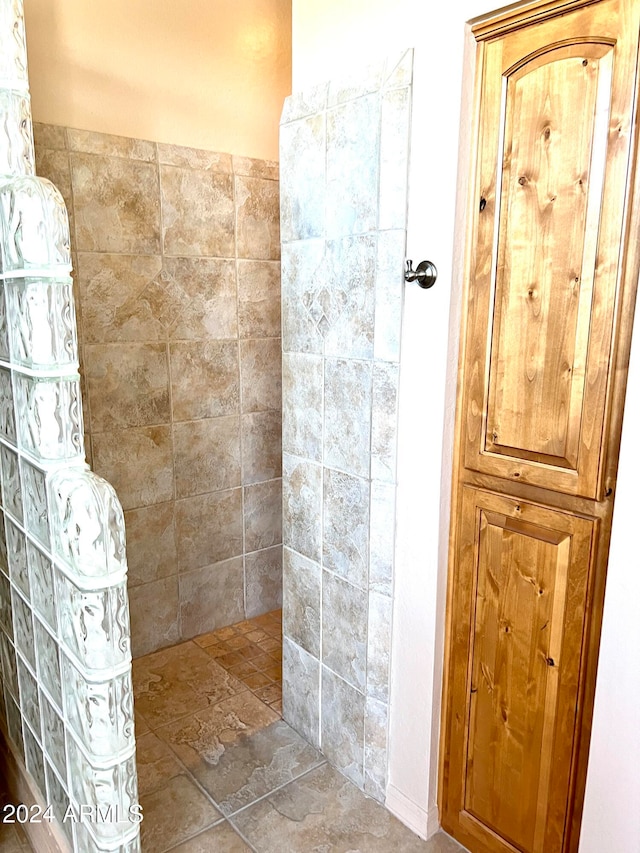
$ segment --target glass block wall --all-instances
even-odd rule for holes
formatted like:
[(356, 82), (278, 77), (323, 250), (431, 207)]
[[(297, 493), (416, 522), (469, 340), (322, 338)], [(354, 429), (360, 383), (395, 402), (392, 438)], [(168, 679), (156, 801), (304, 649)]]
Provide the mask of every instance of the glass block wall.
[(0, 727), (38, 786), (43, 804), (50, 805), (74, 851), (116, 851), (132, 853), (139, 850), (133, 704), (124, 527), (122, 508), (111, 485), (91, 472), (85, 462), (76, 329), (72, 291), (68, 218), (62, 197), (51, 182), (35, 176), (22, 0), (0, 0), (0, 331), (0, 676)]

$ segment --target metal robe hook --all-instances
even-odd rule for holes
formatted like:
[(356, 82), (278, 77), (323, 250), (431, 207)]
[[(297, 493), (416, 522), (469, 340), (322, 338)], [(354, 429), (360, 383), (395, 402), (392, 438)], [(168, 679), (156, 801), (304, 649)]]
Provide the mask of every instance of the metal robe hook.
[(426, 289), (430, 288), (435, 284), (437, 277), (437, 270), (435, 266), (432, 262), (426, 260), (419, 263), (415, 271), (412, 266), (413, 260), (406, 260), (407, 268), (404, 274), (405, 282), (412, 282), (416, 281), (421, 288)]

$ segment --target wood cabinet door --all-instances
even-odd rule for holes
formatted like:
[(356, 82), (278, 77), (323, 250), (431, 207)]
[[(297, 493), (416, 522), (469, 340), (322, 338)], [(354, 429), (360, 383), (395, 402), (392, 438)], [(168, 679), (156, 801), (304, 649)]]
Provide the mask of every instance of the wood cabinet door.
[(535, 0), (519, 11), (513, 7), (472, 27), (477, 43), (474, 155), (470, 194), (456, 427), (440, 775), (440, 805), (443, 827), (474, 853), (576, 853), (578, 848), (627, 362), (639, 265), (640, 199), (636, 140), (640, 3), (635, 0)]

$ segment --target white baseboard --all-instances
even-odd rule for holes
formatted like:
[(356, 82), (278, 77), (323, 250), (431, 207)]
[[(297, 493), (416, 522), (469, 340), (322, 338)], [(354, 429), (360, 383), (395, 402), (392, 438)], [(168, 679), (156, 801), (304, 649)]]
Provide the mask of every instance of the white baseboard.
[(387, 788), (385, 803), (386, 808), (404, 824), (421, 838), (426, 839), (435, 833), (439, 827), (437, 806), (427, 810), (413, 802), (403, 793), (390, 783)]

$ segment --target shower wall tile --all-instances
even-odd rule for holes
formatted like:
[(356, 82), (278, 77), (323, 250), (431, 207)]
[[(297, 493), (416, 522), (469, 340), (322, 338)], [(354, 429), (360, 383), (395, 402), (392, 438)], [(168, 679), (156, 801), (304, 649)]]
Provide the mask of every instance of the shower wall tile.
[(113, 429), (122, 429), (168, 423), (170, 416), (169, 371), (166, 344), (121, 343), (104, 345), (88, 345), (84, 346), (85, 370), (88, 386), (91, 411), (91, 433), (104, 432)]
[(232, 416), (212, 418), (174, 424), (173, 428), (176, 498), (182, 498), (232, 488), (241, 484), (240, 418)]
[(244, 523), (245, 551), (248, 553), (281, 544), (282, 538), (282, 479), (278, 478), (273, 480), (246, 486), (244, 488)]
[(298, 240), (324, 236), (325, 228), (325, 182), (326, 120), (325, 115), (321, 113), (302, 120), (283, 125), (281, 129), (281, 150), (287, 153), (287, 168), (282, 170), (280, 183), (281, 191), (281, 235), (283, 243)]
[(156, 161), (156, 144), (150, 141), (129, 138), (84, 130), (68, 128), (66, 132), (69, 150), (84, 153), (123, 158), (131, 160), (140, 160), (151, 163)]
[(172, 501), (125, 511), (124, 515), (127, 536), (128, 572), (128, 583), (130, 588), (169, 576), (177, 573), (177, 557), (175, 523), (175, 505)]
[(242, 481), (244, 485), (267, 481), (281, 476), (282, 466), (281, 438), (282, 430), (282, 415), (280, 410), (244, 414), (242, 418)]
[(207, 170), (198, 170), (161, 165), (160, 172), (163, 224), (163, 248), (166, 255), (195, 256), (234, 257), (234, 196), (233, 179), (231, 175)]
[(378, 222), (378, 202), (380, 126), (380, 98), (377, 93), (349, 101), (327, 112), (327, 171), (326, 194), (326, 235), (332, 237), (376, 231)]
[(320, 747), (320, 665), (317, 659), (286, 637), (283, 637), (283, 716), (312, 746)]
[(409, 137), (406, 132), (410, 118), (411, 100), (409, 87), (383, 92), (381, 108), (380, 165), (379, 210), (379, 226), (380, 230), (395, 229), (405, 229), (407, 222), (408, 172)]
[(362, 589), (367, 587), (369, 536), (370, 484), (367, 479), (354, 476), (325, 467), (323, 481), (323, 505), (322, 509), (323, 525), (322, 533), (323, 549), (323, 565)]
[(363, 477), (369, 477), (370, 471), (372, 384), (372, 362), (327, 358), (325, 362), (324, 421), (324, 461), (326, 465)]
[(380, 232), (378, 236), (375, 297), (375, 315), (374, 358), (397, 363), (400, 359), (400, 336), (403, 300), (403, 290), (404, 284), (403, 275), (406, 238), (406, 233), (403, 229)]
[(315, 658), (320, 659), (321, 653), (320, 645), (321, 627), (321, 599), (322, 587), (321, 578), (322, 570), (319, 564), (305, 558), (288, 548), (283, 549), (283, 630), (285, 635)]
[(184, 572), (210, 565), (243, 554), (242, 488), (237, 488), (176, 500), (176, 532), (179, 571)]
[[(113, 484), (125, 510), (166, 502), (174, 499), (174, 463), (171, 427), (167, 425), (96, 433), (92, 434), (92, 441), (95, 470)], [(130, 464), (134, 458), (137, 464)]]
[(237, 175), (259, 178), (265, 178), (274, 181), (278, 181), (279, 177), (279, 164), (277, 161), (263, 160), (241, 156), (233, 155), (232, 160), (233, 168), (233, 172)]
[[(387, 783), (387, 740), (395, 531), (397, 420), (405, 248), (413, 52), (408, 51), (286, 100), (281, 123), (281, 156), (283, 399), (283, 535), (284, 718), (305, 734), (320, 725), (322, 750), (336, 767), (374, 798), (384, 802)], [(313, 697), (313, 719), (297, 698), (306, 692)]]
[(172, 411), (174, 421), (191, 420), (199, 418), (212, 418), (239, 413), (240, 399), (238, 360), (238, 343), (230, 341), (182, 341), (170, 344), (170, 351), (172, 382)]
[(235, 260), (201, 257), (165, 257), (163, 263), (163, 275), (160, 284), (167, 296), (163, 317), (171, 340), (214, 340), (235, 339), (238, 335), (238, 311)]
[(272, 261), (261, 261), (239, 260), (237, 269), (238, 281), (238, 321), (240, 338), (280, 338), (281, 326), (280, 262)]
[(279, 193), (276, 181), (261, 178), (236, 175), (235, 182), (237, 251), (239, 257), (269, 260), (280, 260), (280, 250)]
[(322, 680), (321, 749), (330, 761), (348, 778), (361, 788), (364, 782), (364, 746), (365, 696), (327, 668), (323, 666)]
[(322, 467), (318, 465), (284, 453), (282, 470), (283, 478), (283, 543), (304, 556), (320, 563), (322, 550)]
[[(96, 471), (114, 483), (125, 510), (134, 655), (170, 644), (194, 631), (196, 624), (209, 631), (238, 616), (237, 605), (215, 606), (225, 572), (211, 572), (211, 566), (241, 565), (240, 619), (278, 607), (281, 600), (281, 325), (278, 164), (229, 154), (36, 123), (37, 155), (40, 173), (58, 184), (69, 207), (75, 279), (81, 378), (86, 426), (85, 447)], [(45, 580), (47, 567), (39, 562), (29, 570)], [(211, 585), (203, 594), (205, 577)]]
[(359, 691), (364, 692), (367, 676), (367, 610), (368, 596), (366, 591), (352, 585), (329, 572), (324, 571), (322, 583), (322, 663)]
[(266, 606), (270, 610), (276, 610), (282, 608), (282, 596), (283, 582), (282, 547), (280, 545), (245, 554), (245, 609), (249, 619), (261, 614)]
[(129, 588), (129, 599), (131, 615), (132, 653), (135, 658), (146, 654), (158, 648), (176, 643), (180, 638), (178, 577), (174, 575), (160, 580)]
[(161, 164), (229, 174), (232, 172), (232, 156), (228, 154), (163, 143), (158, 143), (158, 160)]
[(323, 413), (324, 405), (324, 360), (319, 356), (294, 353), (285, 353), (282, 357), (283, 415), (282, 441), (285, 452), (319, 462), (322, 461)]
[(165, 328), (162, 322), (153, 282), (162, 270), (162, 258), (158, 255), (146, 255), (78, 252), (76, 272), (80, 294), (79, 303), (82, 309), (82, 339), (85, 346), (92, 343), (139, 342), (161, 341), (165, 336)]
[(70, 156), (75, 230), (75, 247), (76, 251), (117, 252), (143, 254), (158, 254), (160, 249), (160, 206), (157, 168), (154, 164), (133, 160), (72, 152)]
[(398, 364), (378, 363), (373, 364), (372, 389), (371, 457), (371, 476), (373, 480), (394, 483), (396, 478), (397, 431), (398, 409), (399, 368)]
[(243, 557), (234, 558), (179, 575), (181, 634), (182, 638), (190, 638), (221, 627), (241, 621), (244, 617), (244, 585)]

